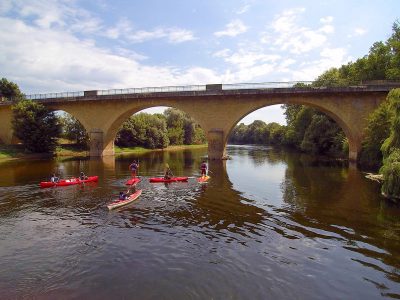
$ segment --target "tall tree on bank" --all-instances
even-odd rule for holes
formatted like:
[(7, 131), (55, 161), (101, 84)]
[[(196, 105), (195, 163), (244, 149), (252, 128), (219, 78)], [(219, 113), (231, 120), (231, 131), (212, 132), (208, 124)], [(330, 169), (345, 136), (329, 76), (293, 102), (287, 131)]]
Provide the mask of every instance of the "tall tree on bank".
[(388, 95), (387, 99), (393, 112), (393, 114), (390, 131), (390, 135), (384, 142), (382, 146), (382, 152), (384, 156), (383, 166), (380, 171), (383, 175), (384, 181), (382, 188), (382, 192), (388, 197), (400, 200), (400, 89), (393, 89)]
[(17, 84), (7, 80), (6, 78), (2, 78), (0, 81), (0, 100), (5, 99), (21, 99), (23, 96)]
[(382, 164), (383, 156), (381, 149), (383, 142), (389, 137), (390, 133), (391, 119), (392, 121), (393, 113), (391, 109), (389, 101), (385, 101), (374, 111), (371, 114), (368, 118), (368, 124), (365, 130), (365, 135), (360, 154), (359, 159), (359, 165), (363, 168), (367, 169), (378, 170)]
[(61, 127), (55, 114), (42, 105), (31, 100), (21, 100), (12, 107), (13, 114), (12, 125), (15, 136), (20, 140), (21, 140), (26, 150), (31, 152), (40, 153), (46, 153), (53, 152), (57, 144), (57, 139), (61, 133)]

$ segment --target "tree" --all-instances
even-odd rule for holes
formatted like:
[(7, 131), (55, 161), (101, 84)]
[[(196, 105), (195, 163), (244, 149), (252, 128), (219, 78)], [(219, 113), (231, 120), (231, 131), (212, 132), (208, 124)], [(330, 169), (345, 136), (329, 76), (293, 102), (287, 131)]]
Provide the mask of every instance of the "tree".
[(387, 196), (391, 198), (400, 199), (400, 89), (393, 89), (388, 95), (387, 100), (390, 104), (389, 103), (390, 107), (393, 111), (393, 115), (391, 125), (390, 135), (384, 142), (382, 146), (382, 152), (384, 156), (383, 166), (380, 171), (383, 175), (384, 180), (384, 184), (382, 186), (382, 192)]
[(340, 73), (340, 71), (336, 68), (332, 68), (330, 69), (319, 76), (317, 78), (313, 83), (312, 85), (318, 87), (322, 87), (320, 86), (327, 87), (332, 87), (343, 86), (347, 85), (347, 83), (345, 79), (341, 78)]
[(122, 126), (116, 137), (116, 145), (123, 147), (127, 147), (140, 146), (152, 149), (159, 148), (166, 148), (169, 144), (169, 140), (167, 134), (166, 121), (164, 116), (157, 114), (153, 115), (145, 113), (139, 113), (129, 118)]
[(374, 111), (370, 115), (368, 118), (368, 124), (365, 130), (365, 136), (362, 145), (362, 147), (359, 158), (359, 163), (362, 168), (378, 169), (382, 164), (383, 155), (381, 149), (383, 142), (389, 137), (390, 133), (391, 120), (393, 115), (392, 111), (390, 109), (389, 101), (385, 101)]
[(67, 139), (75, 141), (77, 145), (81, 146), (82, 147), (88, 147), (89, 137), (85, 129), (81, 123), (75, 118), (68, 114), (66, 114), (58, 118), (62, 128), (62, 136)]
[(22, 98), (23, 96), (17, 84), (7, 80), (6, 78), (2, 78), (0, 81), (0, 99), (1, 101), (1, 97), (12, 99), (14, 100), (17, 99), (17, 100)]
[(53, 152), (57, 143), (57, 139), (61, 132), (61, 127), (55, 114), (42, 105), (31, 100), (21, 100), (12, 107), (13, 114), (12, 125), (16, 137), (22, 141), (25, 149), (31, 152)]
[(344, 138), (344, 135), (341, 135), (341, 130), (334, 121), (330, 118), (322, 114), (316, 114), (312, 116), (311, 122), (305, 132), (303, 139), (301, 143), (301, 148), (303, 151), (315, 154), (332, 154), (330, 155), (339, 154), (342, 152), (342, 142)]
[(164, 111), (165, 118), (166, 116), (167, 126), (168, 136), (171, 145), (180, 145), (184, 144), (184, 138), (185, 134), (184, 127), (185, 120), (184, 113), (176, 109), (172, 108), (169, 108)]

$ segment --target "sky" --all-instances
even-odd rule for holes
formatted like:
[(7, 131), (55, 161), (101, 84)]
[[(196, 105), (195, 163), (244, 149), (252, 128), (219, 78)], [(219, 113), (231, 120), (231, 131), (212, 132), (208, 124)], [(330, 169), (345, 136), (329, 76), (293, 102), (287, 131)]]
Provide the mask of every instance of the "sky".
[[(311, 81), (330, 68), (337, 67), (365, 56), (374, 42), (386, 40), (391, 34), (392, 23), (400, 19), (400, 0), (394, 0), (321, 0), (317, 1), (305, 0), (196, 0), (149, 0), (143, 1), (109, 0), (0, 0), (0, 76), (17, 83), (25, 94), (122, 88), (222, 83)], [(261, 109), (245, 117), (242, 121), (247, 125), (256, 119), (285, 124), (282, 108), (278, 105)], [(159, 108), (149, 112), (163, 110)]]

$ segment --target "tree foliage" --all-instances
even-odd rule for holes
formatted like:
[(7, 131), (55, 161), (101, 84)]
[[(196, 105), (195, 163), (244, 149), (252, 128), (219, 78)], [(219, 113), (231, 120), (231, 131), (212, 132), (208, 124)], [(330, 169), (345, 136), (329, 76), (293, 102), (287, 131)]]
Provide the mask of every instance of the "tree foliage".
[(388, 94), (387, 101), (389, 102), (389, 106), (393, 112), (393, 116), (391, 119), (390, 135), (384, 142), (381, 149), (384, 157), (383, 166), (380, 170), (384, 178), (384, 183), (382, 187), (382, 192), (389, 197), (392, 198), (400, 199), (400, 89), (394, 89)]
[(23, 95), (20, 90), (17, 84), (7, 80), (6, 78), (2, 78), (0, 81), (0, 99), (1, 101), (2, 97), (8, 99), (17, 100), (22, 99)]
[(145, 113), (140, 113), (130, 117), (122, 126), (117, 135), (115, 143), (119, 146), (124, 147), (142, 146), (151, 149), (168, 147), (169, 141), (167, 131), (166, 119), (161, 115), (153, 115)]
[(85, 129), (81, 123), (75, 118), (69, 114), (65, 114), (59, 117), (59, 123), (61, 124), (62, 130), (61, 136), (67, 139), (75, 141), (77, 145), (86, 148), (88, 147), (89, 139), (89, 137)]
[(37, 153), (54, 151), (57, 143), (57, 139), (61, 132), (61, 127), (55, 114), (42, 105), (31, 100), (21, 100), (12, 107), (13, 114), (12, 125), (15, 136), (22, 141), (26, 150)]
[(383, 155), (381, 149), (383, 142), (389, 137), (390, 133), (391, 120), (393, 115), (389, 105), (388, 101), (381, 104), (374, 112), (372, 112), (368, 119), (368, 124), (365, 130), (365, 137), (362, 146), (359, 159), (359, 163), (363, 168), (374, 169), (378, 169), (382, 164)]
[(266, 124), (264, 121), (257, 120), (252, 123), (248, 125), (241, 123), (234, 128), (231, 133), (229, 138), (229, 142), (235, 144), (257, 144), (274, 145), (278, 145), (284, 143), (285, 131), (285, 127), (277, 123), (272, 123)]
[(152, 114), (142, 113), (136, 114), (129, 118), (122, 126), (117, 135), (115, 143), (119, 146), (125, 147), (140, 146), (153, 149), (156, 148), (164, 148), (170, 145), (195, 144), (202, 144), (206, 142), (205, 134), (198, 124), (193, 119), (183, 112), (172, 108), (170, 108), (165, 110), (163, 114)]
[(171, 145), (177, 145), (188, 144), (186, 145), (195, 144), (205, 144), (206, 140), (204, 132), (201, 128), (195, 121), (195, 120), (185, 113), (179, 110), (173, 108), (169, 108), (164, 111), (164, 115), (166, 119), (168, 131), (168, 135)]

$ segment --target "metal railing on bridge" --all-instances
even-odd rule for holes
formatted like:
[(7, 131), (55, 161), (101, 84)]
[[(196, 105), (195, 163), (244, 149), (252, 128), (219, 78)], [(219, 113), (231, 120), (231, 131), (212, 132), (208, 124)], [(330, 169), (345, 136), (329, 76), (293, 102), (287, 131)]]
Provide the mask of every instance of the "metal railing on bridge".
[[(199, 85), (177, 86), (151, 87), (135, 88), (117, 89), (97, 90), (89, 91), (67, 92), (57, 93), (35, 94), (25, 95), (26, 99), (38, 100), (64, 98), (74, 98), (86, 96), (109, 96), (116, 95), (135, 94), (158, 93), (187, 92), (215, 91), (222, 90), (228, 91), (229, 90), (245, 90), (257, 89), (261, 90), (287, 88), (299, 88), (312, 87), (313, 81), (292, 81), (288, 82), (275, 82), (253, 83), (220, 84)], [(369, 83), (361, 83), (359, 87), (364, 87)], [(384, 85), (388, 83), (386, 81), (378, 83), (380, 85)], [(396, 83), (400, 86), (399, 82)]]

